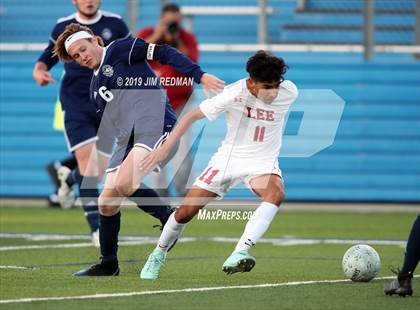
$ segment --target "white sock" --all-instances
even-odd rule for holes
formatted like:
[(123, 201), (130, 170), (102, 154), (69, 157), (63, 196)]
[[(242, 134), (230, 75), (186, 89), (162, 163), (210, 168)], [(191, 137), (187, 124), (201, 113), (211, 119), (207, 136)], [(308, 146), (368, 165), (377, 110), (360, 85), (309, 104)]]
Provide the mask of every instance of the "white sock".
[(185, 225), (186, 224), (181, 224), (176, 221), (175, 216), (175, 212), (173, 212), (168, 219), (163, 229), (158, 242), (157, 248), (166, 253), (175, 240), (178, 238), (182, 231)]
[(243, 234), (237, 244), (235, 249), (233, 253), (240, 251), (248, 251), (263, 235), (267, 230), (273, 219), (278, 211), (279, 207), (271, 203), (267, 202), (262, 202), (249, 220), (246, 226)]

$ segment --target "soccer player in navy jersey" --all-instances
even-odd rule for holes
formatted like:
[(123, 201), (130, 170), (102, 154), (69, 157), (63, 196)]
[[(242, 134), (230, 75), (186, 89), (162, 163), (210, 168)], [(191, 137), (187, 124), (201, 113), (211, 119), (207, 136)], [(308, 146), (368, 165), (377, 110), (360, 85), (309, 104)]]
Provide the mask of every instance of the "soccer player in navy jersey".
[(394, 294), (405, 297), (407, 295), (411, 296), (413, 293), (413, 288), (412, 281), (414, 273), (420, 260), (420, 213), (414, 222), (408, 237), (404, 259), (401, 269), (397, 270), (392, 270), (398, 277), (385, 285), (384, 291), (386, 295), (394, 295)]
[(55, 42), (54, 54), (64, 61), (74, 61), (83, 66), (94, 70), (90, 90), (91, 100), (95, 103), (98, 113), (103, 114), (101, 127), (107, 129), (112, 127), (117, 139), (117, 145), (114, 150), (107, 171), (104, 188), (99, 198), (101, 262), (74, 274), (78, 276), (111, 276), (120, 274), (117, 256), (118, 236), (120, 225), (120, 203), (124, 197), (134, 198), (139, 197), (139, 189), (145, 174), (137, 167), (148, 153), (162, 144), (171, 131), (177, 120), (169, 102), (163, 91), (159, 81), (146, 60), (157, 60), (164, 64), (168, 64), (196, 82), (201, 84), (205, 91), (220, 91), (225, 83), (216, 77), (202, 71), (200, 67), (174, 48), (167, 45), (150, 44), (141, 39), (128, 38), (114, 41), (104, 48), (102, 41), (89, 28), (76, 24), (70, 24)]
[[(95, 246), (99, 247), (99, 216), (97, 202), (98, 194), (98, 181), (101, 177), (107, 165), (114, 143), (114, 134), (105, 134), (101, 137), (97, 133), (101, 119), (96, 112), (96, 106), (89, 101), (89, 87), (92, 76), (92, 68), (87, 68), (75, 62), (67, 62), (65, 66), (65, 73), (61, 80), (60, 97), (64, 116), (65, 128), (65, 135), (69, 150), (75, 154), (80, 173), (71, 174), (67, 167), (60, 167), (59, 174), (61, 185), (59, 192), (59, 199), (62, 207), (71, 207), (74, 201), (74, 195), (71, 189), (72, 183), (77, 183), (79, 187), (79, 193), (83, 206), (84, 212), (92, 233), (92, 240)], [(59, 61), (58, 57), (53, 55), (54, 46), (59, 36), (69, 24), (77, 22), (89, 28), (96, 35), (100, 36), (105, 45), (117, 39), (131, 37), (128, 27), (119, 15), (99, 10), (100, 0), (71, 0), (78, 10), (74, 14), (58, 19), (56, 24), (51, 33), (48, 46), (41, 55), (35, 65), (33, 72), (33, 77), (39, 85), (46, 86), (50, 83), (56, 83), (49, 70)], [(141, 209), (159, 219), (163, 225), (172, 212), (171, 208), (165, 205), (161, 207), (141, 205)], [(159, 197), (154, 190), (144, 187), (140, 194), (147, 197)]]

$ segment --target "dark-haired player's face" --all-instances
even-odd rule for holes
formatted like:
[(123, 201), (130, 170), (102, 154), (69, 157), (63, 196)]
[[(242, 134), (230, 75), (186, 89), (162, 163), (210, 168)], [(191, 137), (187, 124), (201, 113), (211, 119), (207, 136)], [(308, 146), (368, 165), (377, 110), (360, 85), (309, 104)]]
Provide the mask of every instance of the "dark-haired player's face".
[(69, 47), (68, 54), (79, 64), (90, 69), (97, 69), (100, 65), (102, 54), (102, 50), (97, 44), (96, 38), (93, 38), (91, 42), (85, 39), (82, 39), (75, 42)]
[(262, 101), (267, 104), (271, 104), (275, 99), (277, 96), (279, 91), (280, 81), (276, 82), (263, 82), (255, 81), (251, 79), (249, 79), (250, 83), (249, 82), (250, 89), (252, 94)]
[(87, 18), (91, 18), (95, 16), (97, 13), (99, 9), (100, 4), (100, 0), (72, 0), (73, 3), (76, 7), (79, 13), (83, 15), (83, 16)]

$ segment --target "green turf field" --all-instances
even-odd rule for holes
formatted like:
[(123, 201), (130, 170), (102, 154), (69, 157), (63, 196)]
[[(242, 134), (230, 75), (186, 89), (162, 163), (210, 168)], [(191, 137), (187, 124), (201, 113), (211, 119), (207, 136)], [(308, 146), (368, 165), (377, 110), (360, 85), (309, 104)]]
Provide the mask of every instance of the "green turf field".
[[(21, 207), (0, 207), (0, 268), (1, 301), (28, 298), (44, 298), (48, 300), (0, 304), (1, 309), (214, 309), (359, 309), (420, 309), (420, 278), (414, 279), (414, 296), (405, 298), (384, 296), (382, 291), (384, 283), (390, 280), (379, 279), (368, 283), (354, 283), (349, 281), (326, 282), (330, 280), (345, 280), (340, 264), (343, 254), (357, 240), (372, 240), (369, 244), (377, 250), (382, 260), (382, 266), (379, 277), (392, 276), (388, 267), (401, 265), (404, 250), (400, 242), (379, 244), (378, 240), (405, 241), (416, 213), (299, 212), (283, 211), (278, 214), (264, 240), (253, 249), (252, 253), (257, 259), (256, 267), (250, 273), (227, 276), (221, 271), (221, 265), (234, 248), (234, 239), (241, 235), (245, 221), (233, 220), (221, 220), (215, 221), (195, 220), (185, 229), (183, 237), (189, 237), (180, 241), (169, 255), (160, 279), (156, 281), (140, 280), (138, 274), (159, 233), (157, 229), (152, 227), (157, 222), (137, 209), (123, 209), (120, 252), (121, 275), (114, 278), (75, 278), (71, 274), (97, 261), (99, 255), (98, 250), (90, 246), (82, 211), (78, 209), (69, 210)], [(99, 298), (76, 299), (84, 295), (106, 294)], [(67, 297), (59, 300), (51, 300), (47, 297)], [(28, 269), (12, 269), (12, 265)], [(113, 294), (128, 293), (119, 297)]]

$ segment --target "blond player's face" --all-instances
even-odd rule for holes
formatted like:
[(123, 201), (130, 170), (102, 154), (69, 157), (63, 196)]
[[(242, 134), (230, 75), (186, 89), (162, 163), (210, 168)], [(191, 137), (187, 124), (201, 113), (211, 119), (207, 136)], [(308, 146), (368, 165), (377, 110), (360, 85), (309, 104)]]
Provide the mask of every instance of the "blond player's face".
[(258, 98), (262, 101), (267, 104), (271, 104), (275, 99), (278, 95), (279, 90), (280, 82), (268, 83), (255, 81), (254, 84), (254, 92)]
[(98, 11), (100, 4), (100, 0), (72, 0), (73, 3), (76, 7), (79, 12), (86, 17), (94, 17)]
[(101, 60), (101, 55), (99, 45), (98, 47), (96, 38), (92, 38), (92, 42), (88, 41), (87, 39), (83, 39), (76, 41), (69, 47), (68, 54), (79, 64), (90, 69), (95, 69), (99, 67)]

